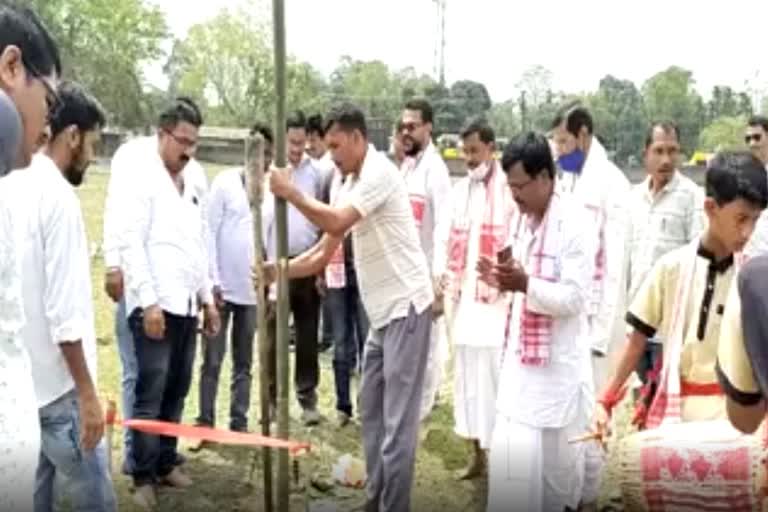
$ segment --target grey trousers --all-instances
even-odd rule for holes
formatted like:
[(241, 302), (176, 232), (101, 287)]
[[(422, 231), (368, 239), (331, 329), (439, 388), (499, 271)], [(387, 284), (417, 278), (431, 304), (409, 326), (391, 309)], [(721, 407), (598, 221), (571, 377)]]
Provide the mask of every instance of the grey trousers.
[(213, 338), (203, 337), (203, 360), (199, 388), (199, 414), (196, 424), (213, 427), (216, 423), (216, 409), (215, 405), (221, 368), (227, 348), (228, 327), (231, 319), (232, 325), (231, 333), (232, 355), (232, 375), (230, 401), (230, 429), (236, 431), (246, 431), (248, 424), (247, 418), (250, 401), (250, 393), (252, 377), (251, 373), (256, 325), (256, 305), (239, 305), (226, 301), (219, 310), (221, 317), (221, 327), (219, 333)]
[(407, 512), (410, 508), (410, 498), (413, 479), (424, 379), (429, 350), (432, 321), (431, 306), (419, 315), (411, 305), (407, 317), (393, 321), (382, 329), (372, 329), (365, 347), (362, 382), (360, 391), (362, 431), (367, 470), (367, 497), (366, 512)]

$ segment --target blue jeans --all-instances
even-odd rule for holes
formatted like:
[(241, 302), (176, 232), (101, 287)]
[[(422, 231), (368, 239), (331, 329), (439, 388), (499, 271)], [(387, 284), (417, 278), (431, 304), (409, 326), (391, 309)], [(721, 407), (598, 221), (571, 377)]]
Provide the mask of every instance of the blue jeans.
[(74, 389), (52, 403), (39, 409), (41, 428), (41, 452), (37, 471), (34, 498), (34, 512), (49, 512), (53, 510), (54, 502), (54, 480), (57, 475), (63, 478), (64, 488), (72, 505), (72, 510), (100, 512), (116, 510), (116, 499), (106, 460), (106, 447), (103, 439), (92, 452), (83, 452), (79, 445), (80, 433), (79, 403)]
[[(133, 338), (130, 330), (126, 313), (125, 297), (117, 305), (115, 311), (115, 329), (122, 371), (122, 418), (127, 419), (132, 417), (135, 395), (135, 389), (138, 372), (138, 366)], [(124, 462), (123, 471), (129, 474), (133, 472), (134, 462), (131, 455), (131, 449), (133, 436), (131, 430), (126, 428), (124, 432)]]
[(325, 299), (331, 319), (331, 324), (334, 335), (334, 353), (333, 364), (337, 401), (336, 409), (352, 416), (352, 407), (350, 395), (350, 375), (357, 367), (358, 363), (362, 358), (363, 347), (368, 335), (369, 323), (357, 286), (352, 285), (337, 289), (328, 289)]

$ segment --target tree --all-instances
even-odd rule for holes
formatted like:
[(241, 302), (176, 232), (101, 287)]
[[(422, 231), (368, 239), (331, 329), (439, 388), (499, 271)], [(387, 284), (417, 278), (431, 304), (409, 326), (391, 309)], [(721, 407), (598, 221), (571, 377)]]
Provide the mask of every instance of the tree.
[(666, 70), (656, 74), (645, 82), (642, 89), (647, 115), (650, 120), (670, 120), (677, 123), (681, 133), (681, 145), (686, 153), (694, 150), (697, 142), (699, 133), (705, 123), (706, 113), (702, 98), (694, 89), (695, 82), (691, 72), (675, 65)]
[(355, 60), (348, 56), (343, 56), (335, 71), (331, 74), (330, 87), (332, 96), (335, 101), (349, 100), (357, 104), (366, 111), (369, 117), (394, 120), (400, 112), (402, 100), (401, 88), (396, 78), (385, 63), (377, 60), (369, 61)]
[(517, 113), (518, 109), (517, 101), (511, 99), (504, 102), (494, 104), (491, 108), (488, 114), (488, 121), (495, 130), (497, 137), (511, 137), (520, 132), (521, 128), (520, 118)]
[(469, 80), (462, 80), (454, 83), (450, 89), (450, 94), (451, 98), (455, 103), (457, 109), (464, 119), (483, 115), (491, 108), (492, 104), (489, 94), (484, 84)]
[(701, 131), (699, 138), (699, 147), (704, 150), (711, 152), (730, 149), (741, 149), (743, 146), (743, 139), (744, 127), (747, 121), (746, 117), (742, 116), (725, 116), (715, 120)]
[(643, 134), (646, 129), (648, 122), (644, 114), (643, 98), (634, 83), (628, 80), (622, 80), (608, 74), (600, 80), (597, 92), (589, 97), (586, 101), (593, 115), (595, 126), (595, 130), (605, 141), (608, 149), (615, 152), (615, 159), (619, 162), (625, 162), (633, 155), (639, 156), (643, 148)]
[(169, 34), (163, 13), (159, 8), (143, 0), (31, 0), (33, 9), (37, 11), (61, 48), (65, 76), (79, 82), (98, 98), (107, 111), (110, 122), (125, 127), (138, 127), (152, 122), (155, 114), (144, 91), (146, 85), (142, 70), (147, 63), (157, 60), (163, 54), (161, 46)]
[[(274, 67), (270, 33), (267, 25), (251, 17), (243, 11), (231, 12), (224, 9), (214, 18), (191, 28), (186, 39), (175, 45), (166, 69), (170, 79), (170, 88), (195, 98), (204, 108), (208, 124), (246, 127), (252, 125), (255, 121), (268, 122), (273, 119), (274, 91)], [(324, 109), (327, 100), (326, 85), (321, 75), (310, 65), (290, 58), (286, 68), (287, 108), (313, 111)]]
[(525, 91), (527, 105), (534, 108), (547, 101), (553, 88), (553, 75), (551, 71), (540, 65), (536, 65), (526, 70), (521, 77), (515, 87), (520, 91)]

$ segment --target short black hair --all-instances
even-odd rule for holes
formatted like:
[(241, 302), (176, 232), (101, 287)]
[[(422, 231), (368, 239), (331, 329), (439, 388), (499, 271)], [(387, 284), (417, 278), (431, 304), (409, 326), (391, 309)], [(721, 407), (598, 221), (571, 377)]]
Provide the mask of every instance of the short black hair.
[(666, 134), (674, 134), (678, 142), (680, 142), (680, 134), (678, 126), (674, 123), (670, 121), (659, 121), (651, 123), (646, 133), (645, 144), (646, 149), (650, 147), (653, 142), (653, 136), (654, 132), (657, 128), (662, 130)]
[(324, 127), (323, 118), (321, 114), (317, 114), (308, 116), (306, 124), (306, 130), (308, 135), (312, 134), (316, 134), (320, 137), (324, 137), (325, 133)]
[(186, 122), (198, 128), (203, 124), (203, 118), (199, 108), (191, 98), (184, 96), (180, 96), (175, 99), (172, 104), (167, 107), (161, 114), (159, 118), (158, 125), (164, 129), (172, 129), (182, 122)]
[(267, 125), (263, 123), (257, 122), (251, 127), (250, 132), (251, 137), (257, 135), (255, 134), (260, 134), (264, 140), (270, 144), (274, 144), (274, 137), (272, 129)]
[(476, 133), (481, 141), (486, 144), (494, 143), (496, 138), (495, 133), (493, 129), (484, 118), (476, 118), (471, 120), (462, 130), (460, 135), (462, 139), (466, 139)]
[(61, 102), (61, 106), (49, 121), (52, 139), (56, 138), (60, 133), (70, 126), (75, 125), (79, 131), (84, 132), (101, 129), (106, 123), (106, 118), (103, 109), (97, 100), (78, 84), (71, 82), (62, 82), (57, 90)]
[(0, 6), (0, 54), (9, 46), (15, 46), (20, 49), (23, 63), (29, 73), (34, 76), (49, 76), (55, 73), (60, 76), (62, 71), (59, 49), (50, 34), (36, 14), (30, 9), (3, 2)]
[(594, 126), (593, 119), (589, 111), (579, 103), (572, 103), (561, 108), (556, 114), (551, 124), (551, 129), (555, 129), (565, 121), (566, 130), (576, 137), (582, 127), (586, 127), (589, 134), (593, 134)]
[(327, 134), (335, 124), (341, 130), (349, 132), (357, 130), (364, 138), (367, 138), (367, 126), (365, 116), (360, 108), (350, 103), (342, 103), (332, 108), (327, 116), (326, 115), (324, 130)]
[(753, 127), (757, 126), (761, 126), (768, 133), (768, 117), (761, 115), (756, 115), (751, 117), (748, 121), (748, 126)]
[(716, 154), (710, 161), (707, 169), (705, 185), (707, 197), (714, 199), (721, 206), (739, 199), (742, 199), (763, 209), (768, 205), (768, 181), (763, 163), (747, 151), (727, 151)]
[(293, 129), (303, 129), (306, 131), (307, 120), (303, 112), (299, 110), (292, 112), (287, 118), (286, 121), (286, 131)]
[(419, 111), (421, 118), (422, 122), (427, 123), (433, 123), (433, 109), (430, 103), (426, 99), (418, 98), (407, 101), (404, 107), (407, 110)]
[(509, 173), (512, 167), (520, 161), (527, 175), (532, 178), (536, 178), (544, 171), (550, 179), (554, 179), (555, 175), (555, 167), (549, 143), (545, 135), (530, 131), (518, 135), (511, 140), (505, 148), (503, 152), (501, 161), (502, 167), (505, 173)]

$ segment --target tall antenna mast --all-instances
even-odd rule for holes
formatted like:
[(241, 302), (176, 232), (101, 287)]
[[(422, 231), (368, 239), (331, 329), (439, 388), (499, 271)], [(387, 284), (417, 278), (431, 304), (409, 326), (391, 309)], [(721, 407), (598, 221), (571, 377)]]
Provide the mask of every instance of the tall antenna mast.
[(446, 43), (445, 30), (445, 17), (447, 0), (433, 0), (436, 8), (437, 20), (437, 44), (435, 45), (434, 64), (434, 73), (441, 86), (445, 86), (445, 47)]

